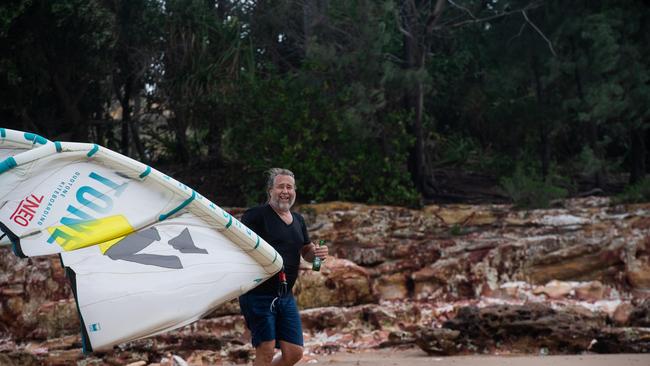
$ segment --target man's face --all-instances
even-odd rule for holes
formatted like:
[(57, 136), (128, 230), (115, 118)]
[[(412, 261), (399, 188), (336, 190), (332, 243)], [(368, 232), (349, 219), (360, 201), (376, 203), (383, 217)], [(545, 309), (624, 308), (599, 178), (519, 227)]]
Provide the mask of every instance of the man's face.
[(270, 197), (269, 201), (272, 207), (285, 211), (290, 209), (294, 204), (296, 195), (295, 188), (295, 182), (293, 177), (285, 175), (278, 175), (274, 180), (273, 188), (269, 192)]

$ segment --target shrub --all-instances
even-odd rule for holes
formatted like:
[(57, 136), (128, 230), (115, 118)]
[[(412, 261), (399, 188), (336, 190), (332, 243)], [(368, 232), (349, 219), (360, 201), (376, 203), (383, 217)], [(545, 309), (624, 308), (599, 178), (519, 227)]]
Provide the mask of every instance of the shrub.
[(650, 202), (650, 177), (646, 177), (635, 184), (627, 186), (622, 193), (616, 196), (614, 200), (615, 203), (635, 203)]
[(508, 197), (510, 197), (516, 208), (547, 208), (553, 200), (566, 197), (568, 193), (566, 189), (557, 186), (551, 183), (549, 179), (544, 180), (531, 168), (526, 168), (520, 163), (512, 176), (501, 179), (501, 185)]
[(296, 174), (299, 197), (302, 202), (338, 200), (404, 205), (412, 205), (417, 202), (418, 196), (409, 178), (406, 166), (407, 156), (412, 140), (406, 131), (406, 114), (397, 112), (382, 114), (364, 114), (353, 108), (342, 108), (340, 104), (346, 103), (322, 92), (320, 87), (312, 86), (298, 80), (284, 79), (258, 80), (245, 88), (238, 104), (243, 107), (236, 110), (238, 122), (227, 129), (223, 143), (223, 156), (243, 163), (244, 168), (241, 173), (247, 204), (255, 204), (264, 200), (262, 173), (273, 166), (286, 167)]

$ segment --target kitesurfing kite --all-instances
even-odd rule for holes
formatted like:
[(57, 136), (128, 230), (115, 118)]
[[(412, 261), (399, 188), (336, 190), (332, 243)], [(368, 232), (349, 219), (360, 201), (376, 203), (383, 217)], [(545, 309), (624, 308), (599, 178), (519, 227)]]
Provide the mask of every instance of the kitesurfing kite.
[(186, 325), (198, 319), (222, 303), (243, 294), (282, 269), (282, 258), (270, 245), (228, 213), (185, 185), (146, 165), (95, 144), (50, 141), (38, 135), (0, 128), (0, 229), (1, 243), (11, 245), (15, 254), (21, 257), (59, 254), (73, 290), (82, 326), (82, 340), (85, 352), (108, 349), (117, 344), (153, 335)]

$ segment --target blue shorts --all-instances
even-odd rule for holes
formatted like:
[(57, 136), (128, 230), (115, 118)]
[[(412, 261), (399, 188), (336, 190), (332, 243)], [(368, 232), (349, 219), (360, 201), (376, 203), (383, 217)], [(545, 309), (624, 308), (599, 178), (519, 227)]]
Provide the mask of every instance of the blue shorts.
[(252, 343), (253, 347), (257, 347), (263, 342), (276, 340), (275, 348), (279, 348), (279, 340), (285, 341), (296, 345), (303, 346), (303, 342), (302, 327), (299, 312), (294, 298), (291, 294), (281, 297), (270, 295), (251, 294), (250, 293), (239, 296), (239, 304), (247, 326), (251, 332), (252, 336)]

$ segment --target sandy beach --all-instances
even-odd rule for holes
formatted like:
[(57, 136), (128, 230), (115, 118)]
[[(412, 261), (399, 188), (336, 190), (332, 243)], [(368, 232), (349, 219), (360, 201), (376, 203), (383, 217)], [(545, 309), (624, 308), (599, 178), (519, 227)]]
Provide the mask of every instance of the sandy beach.
[(650, 354), (618, 354), (552, 355), (546, 356), (524, 355), (510, 355), (506, 356), (492, 355), (455, 356), (451, 357), (430, 356), (418, 349), (399, 350), (391, 349), (384, 349), (358, 353), (349, 353), (341, 352), (330, 355), (316, 355), (312, 357), (307, 357), (299, 364), (306, 365), (351, 366), (404, 366), (439, 365), (472, 366), (540, 366), (544, 365), (561, 366), (638, 366), (650, 365)]

